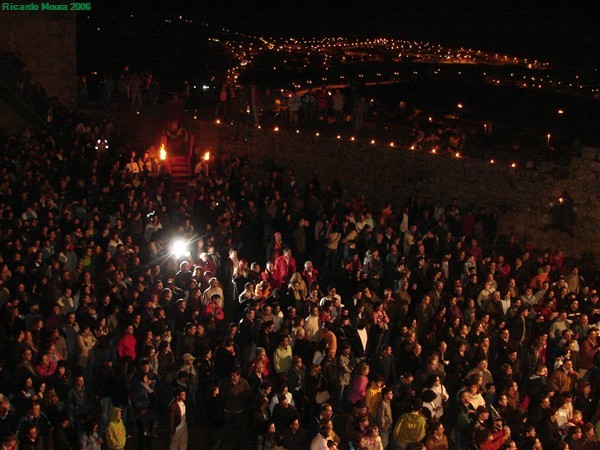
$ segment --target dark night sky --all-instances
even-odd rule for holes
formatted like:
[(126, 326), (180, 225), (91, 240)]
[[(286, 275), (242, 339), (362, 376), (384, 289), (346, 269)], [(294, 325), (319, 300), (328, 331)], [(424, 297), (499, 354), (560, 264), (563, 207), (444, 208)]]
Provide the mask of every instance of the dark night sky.
[(212, 2), (193, 0), (104, 0), (93, 5), (96, 13), (126, 12), (132, 10), (144, 13), (147, 17), (180, 14), (218, 26), (227, 26), (233, 30), (265, 35), (294, 36), (327, 36), (338, 35), (362, 37), (386, 36), (419, 40), (430, 40), (436, 43), (474, 48), (520, 56), (545, 59), (564, 66), (600, 67), (600, 4), (599, 0), (544, 0), (523, 0), (517, 1), (495, 0), (349, 0), (221, 0)]

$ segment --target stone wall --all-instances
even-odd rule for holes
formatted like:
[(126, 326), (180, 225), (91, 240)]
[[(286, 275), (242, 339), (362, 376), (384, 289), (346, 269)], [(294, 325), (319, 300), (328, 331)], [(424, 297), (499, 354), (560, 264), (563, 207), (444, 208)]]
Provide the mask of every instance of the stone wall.
[(30, 11), (26, 12), (3, 12), (0, 16), (0, 50), (5, 51), (18, 52), (22, 61), (26, 64), (32, 75), (32, 82), (39, 81), (46, 90), (49, 96), (57, 96), (62, 104), (71, 107), (76, 107), (76, 14), (72, 12), (53, 12)]
[[(501, 164), (469, 158), (455, 158), (448, 155), (430, 154), (378, 144), (374, 145), (292, 133), (253, 130), (248, 142), (232, 140), (230, 127), (204, 123), (200, 131), (200, 143), (237, 156), (246, 155), (256, 164), (267, 170), (274, 165), (294, 170), (299, 180), (306, 180), (311, 173), (317, 174), (323, 186), (337, 179), (352, 192), (366, 192), (373, 201), (373, 207), (379, 208), (388, 200), (400, 205), (412, 194), (418, 193), (420, 198), (440, 199), (446, 202), (456, 197), (460, 204), (472, 204), (485, 207), (488, 213), (494, 210), (500, 212), (499, 231), (503, 233), (513, 233), (521, 243), (535, 244), (538, 248), (565, 250), (569, 255), (579, 256), (590, 251), (600, 257), (600, 232), (596, 224), (600, 216), (600, 163), (574, 158), (570, 168), (544, 164), (537, 170), (529, 170), (520, 167), (512, 168), (505, 162)], [(556, 202), (563, 192), (567, 190), (578, 206), (573, 238), (558, 230), (543, 231), (542, 216), (548, 212), (550, 202)]]

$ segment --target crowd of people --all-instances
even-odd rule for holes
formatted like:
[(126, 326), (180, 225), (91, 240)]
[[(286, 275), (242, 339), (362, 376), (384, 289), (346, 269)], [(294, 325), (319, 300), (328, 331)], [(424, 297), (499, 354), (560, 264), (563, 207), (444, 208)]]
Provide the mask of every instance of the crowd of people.
[(26, 133), (1, 135), (0, 190), (0, 347), (0, 449), (122, 449), (134, 442), (138, 448), (158, 448), (165, 436), (171, 449), (187, 449), (189, 435), (204, 430), (203, 448), (311, 449), (346, 448), (359, 450), (408, 449), (562, 449), (589, 450), (597, 448), (600, 296), (561, 252), (547, 253), (520, 246), (514, 237), (497, 235), (495, 213), (453, 200), (423, 198), (395, 199), (379, 208), (364, 193), (352, 193), (336, 182), (323, 187), (316, 175), (300, 182), (292, 170), (275, 169), (262, 177), (247, 159), (223, 155), (205, 171), (198, 171), (186, 190), (173, 190), (169, 174), (150, 151), (139, 157), (121, 143), (111, 121), (58, 111), (54, 118), (57, 135)]

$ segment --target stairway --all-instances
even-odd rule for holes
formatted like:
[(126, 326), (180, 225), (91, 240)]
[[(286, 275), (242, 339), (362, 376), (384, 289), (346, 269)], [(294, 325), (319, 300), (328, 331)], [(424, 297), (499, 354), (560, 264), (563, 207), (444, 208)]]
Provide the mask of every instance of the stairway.
[(32, 107), (28, 104), (12, 89), (7, 85), (4, 81), (0, 80), (0, 98), (20, 116), (35, 129), (44, 129), (52, 132), (52, 127), (34, 111)]
[(169, 170), (171, 175), (173, 190), (184, 190), (186, 189), (191, 178), (192, 172), (191, 161), (188, 156), (169, 156)]

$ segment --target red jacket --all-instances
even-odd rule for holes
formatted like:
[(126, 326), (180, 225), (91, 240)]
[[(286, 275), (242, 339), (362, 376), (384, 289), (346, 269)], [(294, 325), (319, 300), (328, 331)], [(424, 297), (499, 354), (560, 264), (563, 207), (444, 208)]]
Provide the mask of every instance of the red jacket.
[(132, 335), (125, 335), (118, 341), (117, 348), (118, 356), (122, 359), (130, 356), (133, 361), (137, 360), (136, 359), (136, 338)]
[(202, 312), (203, 317), (208, 320), (212, 319), (216, 322), (221, 322), (224, 318), (224, 313), (222, 309), (217, 305), (216, 306), (213, 302), (209, 302), (204, 308)]
[(296, 271), (296, 262), (294, 257), (290, 257), (288, 262), (284, 256), (280, 256), (275, 260), (274, 267), (274, 272), (276, 272), (281, 280), (283, 284), (287, 284), (292, 276)]

